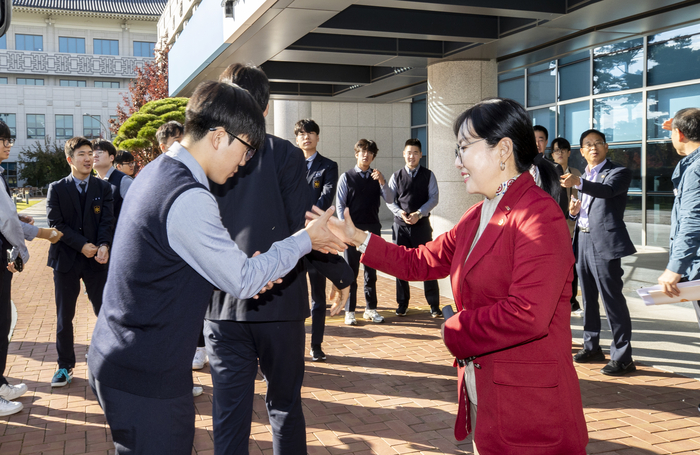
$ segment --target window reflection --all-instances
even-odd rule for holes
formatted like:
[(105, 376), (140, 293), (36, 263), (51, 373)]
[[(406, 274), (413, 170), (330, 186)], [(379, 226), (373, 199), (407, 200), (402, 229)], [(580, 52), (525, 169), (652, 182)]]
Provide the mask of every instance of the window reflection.
[(607, 142), (611, 142), (634, 141), (641, 140), (642, 132), (643, 111), (642, 102), (642, 93), (632, 93), (632, 94), (613, 96), (594, 100), (594, 126), (605, 134)]
[(543, 126), (547, 129), (548, 133), (548, 148), (550, 143), (555, 137), (555, 107), (533, 110), (528, 112), (532, 120), (532, 125), (539, 125)]
[(660, 143), (647, 143), (647, 192), (673, 192), (673, 186), (671, 179), (672, 174), (677, 164), (681, 159), (670, 142), (664, 142)]
[(673, 193), (663, 194), (656, 194), (652, 193), (647, 196), (647, 221), (646, 225), (647, 233), (647, 245), (669, 248), (671, 214), (674, 198)]
[(547, 104), (555, 103), (556, 62), (552, 61), (544, 64), (534, 66), (528, 69), (527, 86), (527, 102), (528, 106), (537, 106)]
[(558, 128), (559, 136), (566, 138), (572, 145), (579, 145), (580, 135), (585, 131), (590, 129), (590, 110), (588, 101), (581, 102), (558, 106), (559, 112)]
[(593, 93), (597, 94), (624, 90), (642, 87), (643, 55), (643, 40), (639, 39), (626, 41), (600, 47), (594, 50), (594, 58)]
[(525, 105), (524, 74), (524, 70), (519, 70), (499, 75), (498, 80), (498, 96), (504, 98), (509, 98), (514, 100), (524, 106)]
[(650, 36), (648, 41), (647, 84), (652, 85), (663, 84), (698, 78), (700, 74), (700, 25), (688, 27)]
[(690, 85), (688, 86), (678, 87), (662, 90), (649, 91), (647, 101), (648, 110), (647, 115), (647, 135), (648, 139), (663, 139), (671, 137), (671, 132), (667, 130), (662, 129), (663, 122), (671, 117), (680, 110), (689, 107), (695, 107), (700, 106), (700, 85)]
[(609, 148), (607, 158), (617, 164), (627, 167), (632, 173), (632, 178), (629, 189), (630, 192), (638, 191), (642, 192), (641, 165), (641, 144), (634, 144), (630, 145), (609, 145)]
[(626, 208), (623, 220), (625, 223), (632, 242), (636, 245), (642, 245), (642, 195), (628, 195)]

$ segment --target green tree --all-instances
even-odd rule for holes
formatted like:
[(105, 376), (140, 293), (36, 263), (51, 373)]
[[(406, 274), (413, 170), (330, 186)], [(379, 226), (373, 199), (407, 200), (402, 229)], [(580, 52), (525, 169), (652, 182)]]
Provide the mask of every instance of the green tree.
[(168, 121), (175, 120), (184, 124), (186, 106), (189, 98), (166, 98), (148, 102), (122, 124), (119, 130), (118, 135), (114, 140), (114, 145), (118, 148), (127, 150), (134, 154), (138, 166), (142, 167), (161, 154), (155, 135), (159, 127)]
[(44, 140), (43, 145), (39, 140), (28, 147), (22, 149), (19, 155), (18, 164), (18, 172), (20, 179), (25, 180), (28, 185), (39, 187), (43, 187), (66, 176), (70, 173), (70, 167), (66, 160), (64, 149), (64, 144), (53, 140), (47, 135)]

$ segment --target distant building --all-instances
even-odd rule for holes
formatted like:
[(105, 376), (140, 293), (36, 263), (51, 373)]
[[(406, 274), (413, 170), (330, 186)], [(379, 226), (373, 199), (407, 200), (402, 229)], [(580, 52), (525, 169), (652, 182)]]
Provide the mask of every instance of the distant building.
[(110, 137), (109, 122), (135, 74), (135, 68), (153, 58), (157, 37), (156, 24), (166, 5), (167, 0), (100, 0), (88, 2), (77, 0), (13, 0), (12, 22), (6, 35), (0, 38), (0, 116), (13, 130), (16, 140), (9, 159), (2, 163), (11, 186), (18, 186), (17, 162), (20, 151), (37, 141), (43, 142), (47, 136), (60, 141), (76, 135), (83, 135), (89, 138)]

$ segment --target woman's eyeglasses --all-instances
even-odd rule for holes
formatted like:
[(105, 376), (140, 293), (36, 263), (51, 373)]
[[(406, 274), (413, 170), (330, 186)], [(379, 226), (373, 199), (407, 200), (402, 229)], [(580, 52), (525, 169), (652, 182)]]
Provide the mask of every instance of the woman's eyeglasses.
[(477, 143), (486, 139), (484, 138), (469, 142), (464, 141), (462, 145), (457, 144), (457, 146), (455, 149), (455, 158), (459, 158), (462, 163), (461, 154), (465, 153), (468, 148)]

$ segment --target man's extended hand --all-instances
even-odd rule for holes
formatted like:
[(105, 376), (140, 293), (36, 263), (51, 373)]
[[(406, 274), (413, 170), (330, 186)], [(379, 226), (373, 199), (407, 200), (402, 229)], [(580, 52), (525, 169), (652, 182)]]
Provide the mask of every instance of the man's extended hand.
[(27, 224), (34, 225), (35, 221), (34, 221), (33, 217), (26, 215), (18, 215), (20, 221), (25, 223)]
[(682, 275), (671, 271), (667, 269), (658, 277), (658, 282), (662, 287), (663, 292), (669, 297), (676, 297), (680, 295), (680, 291), (677, 285), (680, 281)]
[(560, 178), (560, 183), (562, 187), (569, 188), (580, 185), (581, 181), (579, 177), (574, 175), (570, 173), (569, 173), (562, 175)]
[[(358, 246), (363, 242), (366, 237), (364, 231), (357, 229), (351, 219), (349, 208), (346, 207), (344, 213), (344, 220), (341, 220), (335, 217), (331, 217), (328, 221), (328, 226), (332, 232), (336, 236), (343, 242), (349, 245)], [(306, 215), (307, 223), (313, 220), (319, 219), (324, 212), (314, 205), (311, 212), (307, 212)]]
[(330, 310), (330, 316), (335, 316), (340, 313), (348, 299), (350, 290), (350, 286), (345, 287), (344, 289), (340, 290), (334, 285), (333, 285), (329, 294), (328, 301), (332, 304)]
[[(333, 232), (329, 229), (329, 221), (336, 208), (332, 206), (327, 210), (321, 214), (317, 214), (316, 210), (321, 211), (315, 206), (311, 209), (315, 212), (307, 212), (306, 217), (308, 221), (305, 229), (311, 239), (313, 249), (325, 253), (331, 253), (336, 254), (341, 251), (344, 251), (347, 247), (340, 238), (336, 237)], [(314, 218), (314, 213), (319, 215)]]
[(93, 244), (91, 243), (87, 243), (82, 247), (81, 252), (83, 254), (88, 258), (93, 258), (97, 253), (98, 248)]
[(109, 248), (105, 245), (103, 245), (98, 248), (97, 253), (95, 257), (96, 261), (101, 264), (105, 264), (108, 262), (109, 256)]
[(662, 125), (662, 129), (671, 131), (672, 130), (672, 126), (673, 118), (668, 118)]

